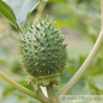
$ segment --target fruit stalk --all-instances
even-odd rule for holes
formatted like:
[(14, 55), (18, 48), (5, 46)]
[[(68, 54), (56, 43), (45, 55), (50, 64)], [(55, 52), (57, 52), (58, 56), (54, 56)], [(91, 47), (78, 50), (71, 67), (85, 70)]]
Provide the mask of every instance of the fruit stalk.
[(57, 100), (57, 99), (54, 92), (53, 88), (53, 84), (51, 83), (47, 86), (46, 87), (48, 96), (52, 103), (58, 103)]

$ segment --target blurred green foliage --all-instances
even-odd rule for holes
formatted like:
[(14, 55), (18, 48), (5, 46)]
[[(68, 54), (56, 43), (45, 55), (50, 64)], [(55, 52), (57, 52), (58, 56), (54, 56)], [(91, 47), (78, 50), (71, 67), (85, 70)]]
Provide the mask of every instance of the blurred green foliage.
[[(72, 40), (72, 43), (78, 44), (76, 46), (71, 44), (69, 44), (67, 49), (68, 51), (68, 58), (66, 67), (66, 71), (65, 71), (61, 74), (61, 78), (62, 80), (61, 85), (57, 86), (54, 86), (54, 88), (55, 92), (59, 90), (65, 85), (76, 72), (85, 60), (92, 47), (95, 42), (101, 28), (100, 19), (100, 0), (53, 0), (49, 0), (46, 5), (44, 12), (43, 12), (42, 16), (44, 16), (48, 14), (50, 18), (52, 18), (55, 22), (61, 26), (62, 31), (66, 32), (66, 35), (66, 36), (71, 35), (73, 35), (72, 32), (75, 31), (75, 39), (78, 39), (77, 36), (83, 37), (84, 44), (81, 46), (84, 46), (80, 48), (80, 45), (74, 40)], [(25, 79), (29, 78), (29, 77), (20, 66), (20, 57), (17, 46), (18, 44), (17, 35), (17, 31), (11, 28), (12, 29), (5, 29), (0, 31), (0, 70), (4, 71), (5, 73), (16, 81), (28, 88), (32, 90), (33, 90), (31, 86), (26, 83), (25, 84)], [(87, 71), (80, 80), (70, 93), (70, 94), (75, 95), (79, 95), (79, 94), (83, 95), (87, 95), (91, 94), (96, 95), (103, 95), (103, 64), (102, 66), (103, 58), (103, 46), (102, 46), (93, 62)], [(0, 78), (0, 103), (40, 103), (40, 102), (22, 93), (11, 86)], [(34, 20), (34, 13), (36, 13), (36, 11), (34, 11), (29, 19), (32, 23), (32, 17)], [(67, 32), (66, 31), (67, 29), (72, 31), (71, 32)], [(1, 22), (3, 18), (0, 18)], [(4, 24), (0, 22), (0, 25)], [(65, 41), (69, 43), (69, 40)], [(86, 53), (81, 53), (84, 52), (87, 51)], [(86, 42), (87, 43), (89, 44), (87, 46)]]

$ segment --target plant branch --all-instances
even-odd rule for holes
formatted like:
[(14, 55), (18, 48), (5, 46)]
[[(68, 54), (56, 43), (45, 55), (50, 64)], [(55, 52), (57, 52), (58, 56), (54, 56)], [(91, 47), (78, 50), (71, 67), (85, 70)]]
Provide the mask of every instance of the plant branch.
[(30, 96), (36, 99), (37, 99), (43, 103), (49, 103), (51, 101), (49, 99), (42, 95), (38, 92), (38, 93), (32, 91), (24, 87), (11, 79), (2, 72), (0, 70), (0, 77), (10, 84), (17, 89)]
[(71, 79), (62, 89), (58, 94), (57, 97), (58, 95), (58, 99), (60, 95), (67, 95), (72, 89), (80, 79), (85, 72), (88, 68), (92, 62), (98, 51), (103, 41), (103, 0), (101, 0), (101, 20), (102, 26), (101, 31), (95, 44), (87, 58), (80, 68), (76, 73)]

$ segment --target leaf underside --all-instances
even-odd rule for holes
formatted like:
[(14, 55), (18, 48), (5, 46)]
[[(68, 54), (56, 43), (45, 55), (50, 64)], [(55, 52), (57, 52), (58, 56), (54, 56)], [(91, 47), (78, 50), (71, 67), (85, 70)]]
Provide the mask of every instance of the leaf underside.
[(16, 17), (18, 25), (19, 24), (21, 25), (19, 26), (24, 26), (25, 22), (27, 18), (28, 14), (30, 14), (30, 12), (32, 12), (35, 8), (36, 10), (36, 8), (42, 0), (2, 0), (9, 5), (12, 9)]

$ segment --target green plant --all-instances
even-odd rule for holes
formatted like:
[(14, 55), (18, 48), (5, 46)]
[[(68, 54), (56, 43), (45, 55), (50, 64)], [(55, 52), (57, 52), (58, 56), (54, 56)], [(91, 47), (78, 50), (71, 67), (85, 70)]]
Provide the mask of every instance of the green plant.
[[(41, 101), (42, 102), (46, 103), (50, 103), (51, 101), (55, 103), (57, 103), (57, 98), (59, 98), (60, 95), (64, 95), (68, 94), (71, 90), (81, 77), (87, 69), (89, 65), (90, 65), (94, 58), (96, 54), (102, 43), (103, 29), (103, 10), (102, 12), (103, 8), (102, 10), (103, 4), (103, 0), (100, 1), (102, 1), (101, 4), (102, 4), (101, 8), (102, 16), (101, 20), (102, 22), (102, 26), (101, 31), (96, 43), (93, 48), (91, 52), (86, 60), (78, 71), (73, 77), (61, 91), (55, 96), (53, 91), (53, 88), (51, 83), (45, 88), (47, 88), (48, 96), (49, 98), (46, 97), (42, 95), (41, 94), (37, 89), (37, 87), (33, 84), (32, 80), (27, 81), (30, 82), (33, 86), (33, 87), (35, 86), (34, 90), (36, 91), (34, 92), (33, 92), (21, 86), (15, 82), (13, 81), (1, 72), (0, 71), (0, 76), (5, 80), (18, 89), (31, 96), (32, 97), (33, 97)], [(21, 30), (19, 26), (18, 27), (17, 22), (14, 22), (10, 21), (13, 23)], [(53, 97), (57, 97), (55, 98)], [(3, 12), (2, 13), (3, 15)]]

